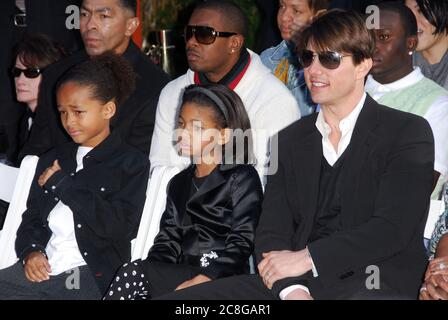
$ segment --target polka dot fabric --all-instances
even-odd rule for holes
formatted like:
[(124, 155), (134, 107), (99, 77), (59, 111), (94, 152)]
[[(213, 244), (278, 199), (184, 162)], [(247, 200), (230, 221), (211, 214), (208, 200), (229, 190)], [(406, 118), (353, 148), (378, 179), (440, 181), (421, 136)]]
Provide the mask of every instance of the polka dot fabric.
[(141, 265), (141, 260), (125, 264), (120, 268), (110, 286), (108, 291), (102, 300), (146, 300), (150, 298), (147, 288), (149, 287), (148, 282), (145, 278)]

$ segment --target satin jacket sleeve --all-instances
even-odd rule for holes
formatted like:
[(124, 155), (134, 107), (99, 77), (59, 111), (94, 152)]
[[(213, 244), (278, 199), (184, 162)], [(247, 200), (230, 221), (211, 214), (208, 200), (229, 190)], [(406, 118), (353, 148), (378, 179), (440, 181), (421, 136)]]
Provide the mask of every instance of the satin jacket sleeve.
[[(255, 230), (260, 216), (263, 194), (260, 180), (256, 170), (252, 167), (244, 166), (233, 177), (232, 189), (231, 194), (233, 210), (233, 218), (231, 232), (229, 232), (225, 241), (225, 249), (216, 251), (217, 258), (209, 261), (209, 265), (204, 269), (203, 273), (211, 278), (219, 278), (241, 273), (241, 266), (247, 265), (249, 258), (253, 251), (254, 245)], [(247, 167), (249, 170), (242, 169)]]

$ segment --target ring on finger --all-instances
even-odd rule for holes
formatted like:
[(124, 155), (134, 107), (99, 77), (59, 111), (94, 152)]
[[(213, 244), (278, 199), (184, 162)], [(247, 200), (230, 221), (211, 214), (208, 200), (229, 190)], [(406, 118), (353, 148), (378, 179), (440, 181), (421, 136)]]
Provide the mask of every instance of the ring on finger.
[(264, 276), (264, 279), (267, 283), (267, 279), (268, 280), (270, 276), (270, 272), (268, 271), (267, 271)]

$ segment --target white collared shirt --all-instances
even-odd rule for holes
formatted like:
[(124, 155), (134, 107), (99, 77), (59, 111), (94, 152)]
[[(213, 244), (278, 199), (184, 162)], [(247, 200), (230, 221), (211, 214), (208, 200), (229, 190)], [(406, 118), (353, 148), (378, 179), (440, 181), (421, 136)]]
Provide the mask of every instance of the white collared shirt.
[[(448, 91), (447, 94), (436, 99), (423, 116), (429, 123), (433, 132), (435, 145), (435, 157), (434, 170), (441, 173), (440, 181), (445, 181), (448, 177), (448, 149), (446, 146), (448, 139)], [(385, 94), (391, 92), (402, 90), (417, 83), (422, 80), (424, 76), (419, 67), (414, 67), (414, 71), (402, 78), (394, 82), (387, 84), (382, 84), (378, 82), (370, 75), (368, 76), (365, 87), (367, 92), (376, 100), (380, 99)]]
[[(75, 233), (73, 214), (72, 210), (61, 201), (59, 201), (50, 213), (47, 219), (52, 235), (46, 247), (46, 253), (48, 257), (48, 261), (51, 267), (51, 271), (50, 275), (54, 276), (74, 268), (86, 265), (86, 263), (80, 251), (76, 240)], [(80, 146), (78, 148), (76, 157), (77, 163), (76, 171), (83, 170), (83, 157), (94, 148)]]
[(341, 136), (340, 140), (338, 144), (338, 148), (339, 149), (335, 150), (329, 138), (331, 131), (330, 126), (326, 123), (325, 118), (325, 108), (321, 109), (318, 115), (316, 122), (316, 126), (318, 130), (322, 136), (322, 140), (323, 154), (328, 163), (333, 167), (334, 164), (344, 152), (350, 143), (354, 128), (358, 118), (366, 99), (366, 94), (365, 92), (360, 101), (348, 116), (340, 121), (339, 128), (341, 132)]
[(384, 94), (391, 92), (398, 91), (410, 86), (414, 85), (423, 79), (424, 77), (419, 67), (415, 67), (413, 71), (404, 77), (398, 80), (391, 83), (386, 84), (382, 84), (378, 82), (370, 75), (368, 77), (365, 86), (365, 90), (376, 100), (380, 99)]
[[(322, 140), (323, 154), (329, 165), (333, 166), (350, 144), (352, 134), (360, 113), (364, 105), (367, 95), (365, 92), (360, 101), (348, 116), (341, 120), (339, 124), (339, 128), (341, 132), (341, 137), (336, 151), (329, 139), (329, 136), (331, 132), (331, 127), (325, 122), (325, 108), (322, 108), (318, 115), (315, 125), (322, 136)], [(310, 293), (308, 288), (302, 285), (293, 285), (283, 289), (280, 293), (280, 299), (284, 300), (287, 295), (296, 289), (301, 289), (305, 291), (309, 294)], [(311, 257), (313, 277), (318, 277), (318, 272)]]

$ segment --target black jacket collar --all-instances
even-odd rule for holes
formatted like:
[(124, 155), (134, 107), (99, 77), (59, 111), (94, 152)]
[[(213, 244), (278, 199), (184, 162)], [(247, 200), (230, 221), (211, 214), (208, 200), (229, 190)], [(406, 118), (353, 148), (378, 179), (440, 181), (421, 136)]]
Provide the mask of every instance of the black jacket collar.
[(194, 201), (199, 199), (212, 190), (224, 184), (228, 181), (228, 175), (229, 171), (237, 166), (237, 164), (221, 164), (216, 167), (207, 177), (201, 185), (196, 193), (189, 199), (189, 192), (185, 190), (185, 186), (191, 185), (195, 170), (195, 166), (191, 165), (186, 169), (178, 174), (170, 183), (171, 194), (176, 195), (175, 199), (173, 201), (180, 212), (180, 216), (182, 216), (185, 209), (185, 204), (189, 201)]
[(131, 65), (135, 65), (141, 53), (137, 46), (136, 46), (132, 40), (131, 39), (127, 48), (123, 54), (123, 56)]
[[(120, 147), (122, 144), (122, 139), (119, 132), (112, 132), (107, 138), (94, 148), (84, 157), (83, 162), (84, 168), (95, 163), (102, 162), (112, 157)], [(60, 162), (62, 167), (69, 168), (73, 171), (76, 167), (76, 155), (79, 145), (73, 142), (71, 142), (58, 146), (61, 156)]]
[[(195, 195), (199, 195), (207, 192), (212, 189), (213, 189), (227, 181), (226, 172), (236, 167), (238, 164), (220, 164), (209, 174)], [(180, 174), (182, 177), (183, 182), (189, 180), (193, 179), (194, 174), (195, 170), (195, 165), (191, 165)], [(178, 184), (182, 185), (183, 183)]]

